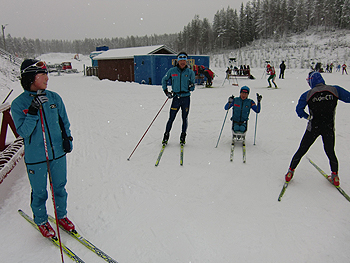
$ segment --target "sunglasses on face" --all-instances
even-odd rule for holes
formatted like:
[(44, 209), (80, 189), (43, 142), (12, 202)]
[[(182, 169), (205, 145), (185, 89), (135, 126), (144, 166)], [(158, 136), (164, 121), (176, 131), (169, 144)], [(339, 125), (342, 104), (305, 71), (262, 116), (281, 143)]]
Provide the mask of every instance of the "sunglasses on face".
[(21, 73), (31, 72), (35, 72), (38, 69), (47, 69), (46, 64), (47, 63), (43, 61), (40, 61), (36, 62), (36, 63), (29, 66), (22, 70)]
[(182, 58), (183, 59), (188, 57), (185, 56), (178, 56), (178, 58)]

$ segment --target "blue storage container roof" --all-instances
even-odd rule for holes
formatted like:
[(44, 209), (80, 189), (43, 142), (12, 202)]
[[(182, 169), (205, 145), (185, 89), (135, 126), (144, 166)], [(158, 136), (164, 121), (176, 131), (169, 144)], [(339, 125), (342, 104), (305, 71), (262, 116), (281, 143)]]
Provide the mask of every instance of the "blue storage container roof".
[(156, 45), (154, 46), (133, 47), (129, 48), (111, 49), (93, 58), (95, 60), (101, 60), (122, 59), (127, 59), (134, 58), (135, 55), (144, 55), (157, 54), (157, 52), (161, 52), (163, 50), (169, 54), (175, 54), (177, 53), (173, 50), (164, 45)]

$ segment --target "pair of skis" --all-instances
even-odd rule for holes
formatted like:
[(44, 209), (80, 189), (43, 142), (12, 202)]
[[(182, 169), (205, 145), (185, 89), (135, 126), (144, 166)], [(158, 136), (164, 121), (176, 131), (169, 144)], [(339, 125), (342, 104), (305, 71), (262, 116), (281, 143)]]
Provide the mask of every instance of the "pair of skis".
[[(339, 186), (335, 186), (333, 183), (328, 180), (328, 175), (315, 163), (308, 157), (307, 158), (312, 165), (316, 168), (318, 172), (326, 178), (328, 182), (330, 182), (345, 198), (347, 200), (350, 202), (350, 198), (348, 194)], [(281, 200), (289, 184), (289, 182), (285, 182), (280, 193), (279, 198), (278, 196), (278, 201), (282, 201)]]
[[(67, 231), (63, 228), (60, 225), (61, 229), (62, 229), (77, 240), (87, 248), (94, 252), (94, 253), (102, 258), (107, 262), (112, 263), (119, 263), (104, 252), (100, 249), (94, 245), (85, 238), (79, 234), (76, 230), (71, 231)], [(65, 254), (75, 262), (84, 263), (84, 261), (70, 249), (62, 243), (62, 249)], [(18, 210), (19, 214), (25, 219), (35, 228), (40, 232), (38, 226), (36, 225), (31, 217), (21, 210)], [(57, 247), (61, 247), (60, 246), (57, 236), (50, 238), (49, 238)], [(55, 223), (55, 219), (51, 216), (49, 214), (49, 220)]]
[(236, 139), (239, 140), (241, 139), (242, 141), (242, 153), (243, 163), (247, 162), (246, 161), (246, 149), (245, 140), (245, 136), (241, 135), (243, 136), (239, 135), (238, 137), (235, 135), (234, 135), (232, 140), (230, 156), (230, 160), (231, 162), (233, 161), (235, 145)]
[[(163, 143), (162, 147), (159, 153), (158, 157), (156, 161), (155, 166), (158, 166), (162, 156), (165, 148), (167, 144), (165, 143)], [(183, 166), (184, 149), (184, 143), (180, 143), (180, 165)]]

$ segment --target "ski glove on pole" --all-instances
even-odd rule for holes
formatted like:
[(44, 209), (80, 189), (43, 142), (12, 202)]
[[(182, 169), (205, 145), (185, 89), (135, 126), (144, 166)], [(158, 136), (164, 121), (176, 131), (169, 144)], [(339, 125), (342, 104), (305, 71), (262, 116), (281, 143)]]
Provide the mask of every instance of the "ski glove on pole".
[(36, 115), (38, 111), (38, 110), (42, 104), (48, 101), (48, 98), (46, 96), (45, 90), (38, 90), (36, 95), (31, 95), (34, 97), (32, 101), (30, 107), (29, 105), (28, 113), (34, 115)]
[(259, 95), (257, 92), (256, 96), (257, 94), (257, 99), (258, 103), (261, 102), (262, 98), (262, 95)]
[(174, 93), (173, 92), (169, 92), (166, 88), (166, 90), (164, 90), (165, 95), (170, 99), (172, 99), (174, 97)]
[(233, 102), (234, 98), (233, 94), (232, 97), (231, 95), (228, 99), (228, 103), (231, 104)]

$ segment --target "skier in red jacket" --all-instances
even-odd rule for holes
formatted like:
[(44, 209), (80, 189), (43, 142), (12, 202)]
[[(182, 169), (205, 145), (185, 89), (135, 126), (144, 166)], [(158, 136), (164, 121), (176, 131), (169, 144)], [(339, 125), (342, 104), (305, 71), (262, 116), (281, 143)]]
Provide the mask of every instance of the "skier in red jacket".
[(267, 66), (267, 74), (269, 74), (270, 75), (268, 79), (269, 86), (267, 87), (270, 88), (272, 87), (271, 84), (270, 80), (272, 80), (273, 84), (274, 84), (275, 88), (277, 88), (277, 84), (274, 81), (276, 77), (276, 75), (274, 67), (269, 64)]

